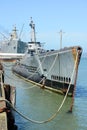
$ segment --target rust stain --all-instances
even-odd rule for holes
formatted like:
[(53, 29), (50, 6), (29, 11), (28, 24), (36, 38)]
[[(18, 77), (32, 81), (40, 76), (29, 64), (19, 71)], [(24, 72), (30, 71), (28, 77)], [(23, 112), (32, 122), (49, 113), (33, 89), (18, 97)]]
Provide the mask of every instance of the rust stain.
[[(74, 63), (76, 59), (76, 56), (77, 56), (77, 50), (75, 48), (72, 49), (73, 58), (74, 58)], [(78, 58), (77, 58), (76, 66), (75, 66), (76, 72), (78, 70)], [(76, 73), (77, 73), (77, 72)]]
[(73, 57), (75, 61), (76, 59), (76, 57), (77, 51), (74, 47), (72, 50)]

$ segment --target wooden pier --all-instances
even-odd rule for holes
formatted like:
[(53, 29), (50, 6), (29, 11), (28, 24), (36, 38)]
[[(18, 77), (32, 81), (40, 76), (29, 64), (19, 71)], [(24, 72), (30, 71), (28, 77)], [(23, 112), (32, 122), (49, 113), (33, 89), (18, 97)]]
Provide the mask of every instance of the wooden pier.
[[(8, 130), (7, 125), (7, 114), (4, 110), (6, 109), (3, 109), (7, 106), (6, 105), (5, 101), (0, 101), (0, 126), (0, 130)], [(2, 99), (0, 96), (0, 100)]]
[[(3, 70), (2, 71), (0, 67), (0, 130), (16, 130), (16, 128), (17, 128), (15, 124), (15, 120), (13, 115), (14, 115), (12, 110), (8, 103), (6, 101), (10, 102), (14, 107), (15, 103), (15, 87), (11, 86), (8, 84), (6, 84), (4, 83)], [(1, 64), (0, 62), (0, 66), (1, 68)]]
[(4, 87), (2, 87), (1, 83), (0, 85), (0, 130), (8, 130), (7, 125), (7, 114), (5, 110), (6, 108), (6, 102), (2, 100), (5, 99), (5, 94)]

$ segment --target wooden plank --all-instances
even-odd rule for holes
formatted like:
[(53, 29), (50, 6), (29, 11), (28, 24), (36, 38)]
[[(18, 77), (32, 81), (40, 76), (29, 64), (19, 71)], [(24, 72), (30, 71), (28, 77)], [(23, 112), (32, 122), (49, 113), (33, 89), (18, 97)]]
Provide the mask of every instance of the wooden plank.
[(0, 130), (8, 130), (7, 127), (7, 119), (6, 112), (2, 112), (1, 114), (0, 112)]
[(1, 92), (2, 98), (0, 95), (0, 130), (8, 130), (7, 125), (7, 115), (5, 111), (4, 113), (4, 109), (6, 108), (6, 102), (2, 100), (6, 98), (5, 97), (4, 89), (3, 86), (2, 88), (0, 84)]

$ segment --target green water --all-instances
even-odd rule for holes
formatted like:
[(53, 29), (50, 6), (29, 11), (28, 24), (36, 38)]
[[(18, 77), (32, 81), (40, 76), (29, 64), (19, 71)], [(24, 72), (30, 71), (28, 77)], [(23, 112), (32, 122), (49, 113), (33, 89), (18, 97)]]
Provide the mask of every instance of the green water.
[[(15, 113), (15, 117), (16, 123), (18, 127), (18, 130), (87, 130), (87, 89), (87, 81), (86, 77), (87, 71), (87, 59), (85, 58), (84, 60), (84, 57), (81, 61), (79, 68), (78, 78), (77, 83), (75, 99), (74, 103), (73, 112), (71, 113), (67, 113), (70, 107), (71, 102), (71, 98), (67, 98), (62, 108), (54, 119), (47, 123), (39, 124), (33, 123), (22, 118), (19, 114)], [(29, 118), (30, 118), (37, 121), (43, 121), (49, 119), (58, 109), (60, 105), (63, 100), (64, 96), (52, 92), (47, 90), (44, 90), (36, 86), (33, 87), (30, 83), (23, 80), (11, 73), (9, 65), (8, 65), (6, 66), (5, 67), (6, 71), (5, 72), (5, 82), (10, 84), (16, 87), (16, 109), (22, 113)]]

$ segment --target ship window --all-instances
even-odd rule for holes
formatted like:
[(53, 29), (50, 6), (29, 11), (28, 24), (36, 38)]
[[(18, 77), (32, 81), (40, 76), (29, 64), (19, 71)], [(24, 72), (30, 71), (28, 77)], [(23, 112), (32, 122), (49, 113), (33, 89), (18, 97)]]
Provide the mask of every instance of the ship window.
[(71, 80), (71, 78), (69, 78), (69, 83)]
[(33, 51), (31, 51), (31, 56), (33, 56)]
[(9, 45), (10, 45), (9, 41), (8, 44)]
[(29, 45), (29, 47), (32, 47), (32, 45)]
[(58, 81), (58, 77), (57, 75), (57, 79)]
[(68, 82), (68, 78), (66, 76), (66, 82)]
[(69, 79), (64, 77), (55, 75), (51, 75), (51, 79), (62, 81), (66, 82), (65, 81), (65, 79), (67, 83), (69, 80)]
[(65, 76), (64, 78), (64, 83), (65, 81)]
[[(70, 82), (71, 80), (70, 76), (68, 79), (68, 77), (64, 77), (55, 75), (51, 75), (51, 79), (62, 81), (66, 82)], [(45, 68), (44, 71), (47, 71)]]
[(42, 69), (45, 71), (47, 71), (47, 69)]
[(13, 48), (16, 49), (16, 47)]

